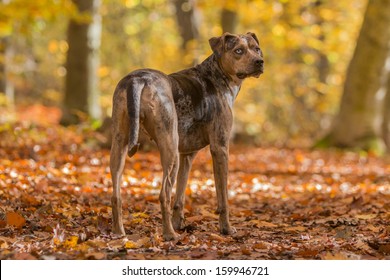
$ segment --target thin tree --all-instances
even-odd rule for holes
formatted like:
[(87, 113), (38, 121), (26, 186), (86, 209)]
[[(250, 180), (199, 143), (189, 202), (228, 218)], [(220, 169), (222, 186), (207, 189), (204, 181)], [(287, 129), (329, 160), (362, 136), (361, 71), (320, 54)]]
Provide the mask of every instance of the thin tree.
[(387, 60), (386, 67), (386, 68), (388, 72), (387, 81), (387, 91), (385, 100), (384, 105), (384, 113), (382, 127), (384, 140), (387, 147), (387, 151), (390, 152), (390, 54)]
[(101, 109), (99, 103), (99, 96), (97, 71), (99, 66), (99, 54), (101, 31), (101, 17), (99, 13), (99, 9), (101, 2), (100, 0), (72, 0), (82, 14), (89, 15), (89, 20), (80, 22), (81, 20), (71, 19), (68, 28), (68, 42), (69, 48), (67, 56), (66, 68), (67, 72), (65, 83), (65, 97), (63, 103), (63, 114), (61, 123), (66, 125), (76, 123), (80, 121), (80, 112), (85, 114), (94, 119), (99, 119), (101, 116)]
[(225, 6), (225, 7), (222, 8), (221, 15), (221, 24), (223, 32), (236, 33), (236, 29), (238, 24), (239, 19), (238, 14), (235, 10), (230, 9), (230, 8)]
[[(4, 94), (7, 98), (7, 100), (11, 106), (14, 102), (14, 87), (12, 83), (9, 78), (9, 69), (13, 54), (10, 42), (11, 42), (11, 38), (9, 35), (7, 35), (0, 37), (0, 94)], [(8, 4), (10, 0), (0, 0), (0, 4)]]
[(5, 95), (10, 105), (14, 104), (14, 87), (12, 81), (10, 81), (9, 76), (9, 69), (12, 58), (12, 50), (10, 44), (10, 37), (3, 37), (1, 38), (0, 39), (0, 93)]
[(195, 43), (199, 38), (199, 24), (197, 16), (197, 11), (195, 5), (197, 0), (173, 0), (176, 10), (176, 16), (179, 32), (182, 39), (182, 44), (181, 46), (183, 53), (188, 54), (186, 53), (192, 52), (194, 53), (193, 58), (194, 56), (193, 63), (196, 63), (197, 61), (196, 49), (194, 47), (191, 43)]

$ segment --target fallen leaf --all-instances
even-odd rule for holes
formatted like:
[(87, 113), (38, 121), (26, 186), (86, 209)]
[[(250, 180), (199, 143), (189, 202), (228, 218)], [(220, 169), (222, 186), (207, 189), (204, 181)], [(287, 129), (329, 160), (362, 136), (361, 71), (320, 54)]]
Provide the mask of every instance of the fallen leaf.
[(266, 227), (267, 228), (275, 228), (279, 226), (277, 225), (269, 222), (256, 220), (252, 220), (248, 222), (248, 224), (254, 226), (258, 228)]
[(140, 246), (135, 242), (130, 240), (126, 242), (124, 247), (127, 249), (138, 249)]
[(25, 252), (21, 252), (23, 253), (15, 253), (14, 258), (16, 260), (36, 260), (37, 258), (29, 253)]
[(132, 216), (134, 218), (140, 218), (144, 219), (149, 218), (149, 215), (143, 212), (139, 212), (137, 213), (133, 213)]
[(317, 256), (319, 252), (319, 250), (313, 249), (303, 249), (305, 250), (301, 250), (297, 252), (297, 255), (300, 256), (307, 258), (313, 258)]
[(0, 239), (0, 249), (8, 249), (9, 247), (8, 243), (5, 241)]
[(241, 249), (241, 253), (244, 255), (251, 255), (252, 252), (251, 251), (246, 245), (242, 245), (240, 249)]
[(210, 240), (213, 240), (221, 242), (225, 242), (229, 240), (228, 238), (222, 236), (217, 234), (211, 233), (210, 236)]
[(35, 196), (31, 196), (31, 195), (26, 194), (22, 197), (22, 201), (27, 204), (33, 206), (38, 206), (40, 203)]
[(378, 251), (387, 255), (389, 255), (390, 253), (390, 244), (383, 244), (379, 246)]
[(71, 249), (76, 247), (78, 242), (78, 236), (72, 236), (68, 237), (63, 243), (64, 247)]
[(293, 227), (289, 227), (285, 229), (285, 231), (290, 232), (302, 232), (307, 231), (307, 228), (306, 228), (302, 226), (297, 226)]
[(111, 228), (111, 223), (110, 219), (104, 217), (99, 215), (97, 218), (97, 226), (98, 230), (102, 233), (106, 233), (110, 232)]
[(106, 258), (106, 254), (101, 252), (96, 252), (92, 253), (86, 254), (86, 259), (95, 260), (101, 260)]
[(341, 228), (336, 230), (336, 234), (335, 236), (336, 238), (347, 239), (351, 238), (352, 234), (352, 230), (348, 227), (344, 227), (346, 228)]
[(358, 196), (360, 197), (353, 197), (353, 201), (350, 203), (350, 207), (353, 209), (357, 209), (361, 207), (364, 201), (364, 200), (363, 196)]
[(25, 225), (26, 221), (21, 215), (15, 212), (8, 212), (6, 215), (6, 220), (8, 225), (13, 226), (17, 228), (21, 228)]
[(127, 241), (128, 240), (117, 239), (115, 240), (113, 240), (107, 243), (108, 247), (112, 249), (118, 249), (123, 248)]
[(268, 244), (264, 242), (258, 242), (260, 243), (255, 243), (252, 247), (253, 249), (257, 249), (261, 250), (264, 249), (268, 249), (270, 247), (269, 244)]
[(349, 259), (346, 253), (341, 252), (333, 253), (330, 252), (326, 252), (321, 258), (321, 259), (326, 260), (347, 260)]
[(381, 227), (376, 226), (369, 224), (366, 228), (371, 231), (375, 233), (379, 233), (381, 231)]
[(199, 222), (203, 220), (204, 218), (204, 216), (200, 215), (196, 216), (188, 217), (187, 216), (186, 221), (190, 223), (196, 222)]
[(94, 239), (92, 240), (87, 240), (85, 243), (89, 246), (96, 248), (103, 248), (107, 246), (107, 242), (102, 241), (104, 240), (98, 239)]
[(358, 219), (367, 220), (373, 219), (377, 217), (377, 214), (362, 214), (358, 215), (356, 215), (354, 216)]

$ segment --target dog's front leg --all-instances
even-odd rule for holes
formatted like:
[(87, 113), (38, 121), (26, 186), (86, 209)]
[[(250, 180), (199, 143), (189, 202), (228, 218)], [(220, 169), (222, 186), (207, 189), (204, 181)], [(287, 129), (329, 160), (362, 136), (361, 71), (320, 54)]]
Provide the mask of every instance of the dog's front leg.
[(217, 211), (219, 215), (219, 220), (220, 232), (223, 234), (232, 234), (236, 232), (235, 228), (230, 226), (229, 217), (228, 197), (227, 188), (228, 164), (228, 144), (220, 146), (221, 145), (210, 145), (210, 149), (213, 161), (213, 166), (218, 206)]

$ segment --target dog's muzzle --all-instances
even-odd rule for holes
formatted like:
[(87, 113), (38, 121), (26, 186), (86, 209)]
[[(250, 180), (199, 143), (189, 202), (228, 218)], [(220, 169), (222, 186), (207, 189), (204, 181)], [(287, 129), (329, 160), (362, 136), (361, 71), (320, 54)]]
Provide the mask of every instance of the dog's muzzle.
[(254, 74), (259, 75), (263, 73), (264, 71), (264, 61), (263, 59), (259, 59), (254, 62), (255, 66), (258, 70), (254, 72)]
[(250, 71), (246, 72), (239, 72), (235, 75), (240, 79), (244, 79), (248, 77), (254, 77), (258, 78), (264, 71), (264, 60), (262, 59), (258, 59), (253, 62), (253, 67)]

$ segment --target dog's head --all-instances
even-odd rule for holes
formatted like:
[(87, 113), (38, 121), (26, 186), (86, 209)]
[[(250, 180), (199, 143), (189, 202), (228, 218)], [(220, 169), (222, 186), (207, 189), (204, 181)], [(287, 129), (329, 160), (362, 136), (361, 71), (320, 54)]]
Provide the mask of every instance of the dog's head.
[(259, 41), (257, 37), (254, 33), (249, 32), (246, 34), (238, 35), (226, 33), (219, 37), (214, 37), (209, 40), (209, 42), (214, 54), (219, 58), (221, 67), (223, 71), (235, 80), (237, 79), (241, 80), (250, 77), (258, 77), (264, 72), (264, 65), (263, 54), (259, 46)]

